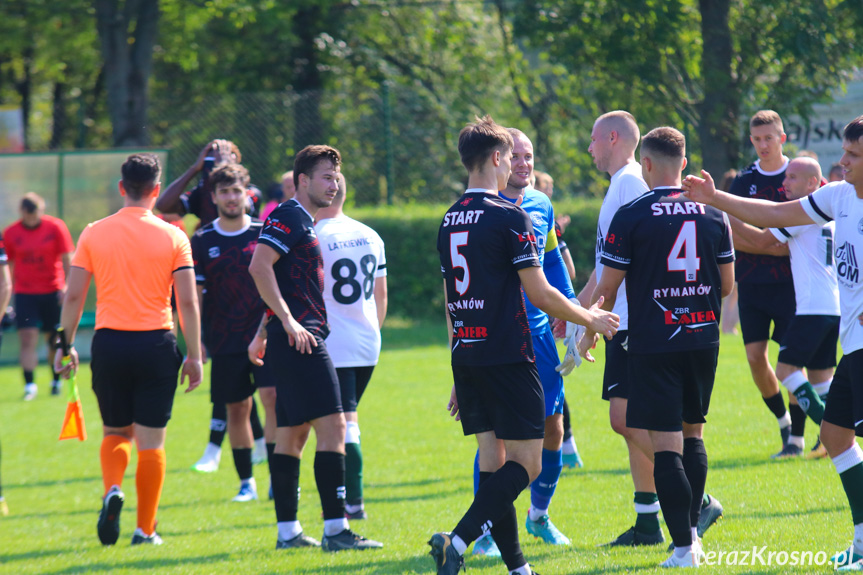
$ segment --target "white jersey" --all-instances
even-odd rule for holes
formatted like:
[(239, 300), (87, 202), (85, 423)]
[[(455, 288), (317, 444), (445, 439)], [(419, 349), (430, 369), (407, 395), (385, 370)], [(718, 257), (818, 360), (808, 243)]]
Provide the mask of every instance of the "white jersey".
[[(626, 164), (611, 177), (611, 181), (600, 210), (597, 228), (595, 260), (596, 279), (597, 283), (600, 281), (603, 268), (601, 259), (605, 238), (614, 216), (618, 209), (634, 200), (650, 190), (643, 179), (641, 165), (636, 162)], [(620, 318), (619, 330), (628, 330), (628, 307), (624, 281), (620, 286), (613, 310)]]
[(814, 222), (820, 224), (835, 220), (835, 231), (833, 251), (837, 275), (840, 300), (840, 340), (844, 355), (863, 349), (863, 327), (857, 319), (863, 312), (863, 283), (861, 283), (860, 263), (857, 252), (863, 255), (863, 201), (857, 197), (854, 186), (843, 181), (828, 184), (815, 191), (801, 202), (802, 207)]
[(791, 268), (796, 298), (796, 315), (817, 315), (840, 316), (839, 295), (836, 272), (833, 262), (833, 248), (834, 222), (821, 226), (815, 224), (782, 228), (770, 228), (771, 233), (781, 242), (789, 245)]
[(326, 340), (327, 349), (336, 368), (372, 366), (377, 364), (381, 348), (381, 338), (374, 295), (375, 278), (386, 277), (386, 262), (383, 242), (377, 233), (369, 227), (347, 216), (321, 220), (314, 227), (319, 241), (323, 259), (324, 275), (324, 300), (330, 332)]

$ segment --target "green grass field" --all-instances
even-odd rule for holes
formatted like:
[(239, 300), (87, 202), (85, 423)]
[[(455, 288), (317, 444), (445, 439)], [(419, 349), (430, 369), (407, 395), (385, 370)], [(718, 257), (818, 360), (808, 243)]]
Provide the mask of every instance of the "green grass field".
[[(474, 440), (464, 437), (445, 411), (451, 380), (442, 326), (391, 323), (384, 335), (384, 353), (360, 409), (368, 521), (351, 523), (355, 531), (386, 543), (381, 552), (325, 554), (319, 550), (275, 551), (275, 517), (272, 502), (232, 503), (238, 485), (226, 440), (221, 469), (213, 475), (196, 474), (188, 469), (200, 456), (207, 439), (210, 414), (208, 382), (191, 394), (178, 393), (168, 431), (168, 472), (159, 515), (159, 530), (166, 543), (160, 547), (129, 547), (135, 524), (134, 456), (123, 487), (127, 496), (119, 544), (105, 549), (94, 533), (102, 491), (99, 466), (100, 420), (86, 365), (79, 376), (89, 440), (57, 442), (66, 399), (49, 396), (45, 367), (36, 374), (41, 393), (34, 402), (23, 403), (21, 377), (17, 367), (0, 367), (0, 430), (3, 488), (11, 513), (0, 519), (0, 573), (272, 573), (393, 574), (434, 572), (426, 541), (432, 532), (452, 529), (471, 501)], [(740, 337), (725, 337), (705, 440), (710, 458), (708, 491), (722, 502), (726, 515), (704, 538), (705, 551), (741, 552), (766, 545), (765, 564), (770, 552), (836, 552), (851, 539), (852, 527), (846, 500), (830, 460), (770, 462), (769, 455), (780, 448), (776, 423), (763, 404), (750, 378)], [(566, 381), (576, 438), (586, 465), (582, 470), (565, 470), (552, 505), (552, 520), (575, 542), (568, 548), (546, 546), (521, 531), (525, 555), (541, 574), (655, 572), (668, 553), (663, 548), (609, 549), (599, 547), (633, 524), (632, 488), (624, 442), (608, 427), (607, 404), (600, 399), (601, 363), (577, 369)], [(300, 519), (307, 532), (319, 539), (322, 529), (319, 502), (313, 479), (313, 443), (308, 446), (301, 477)], [(832, 565), (806, 567), (778, 566), (774, 558), (772, 566), (711, 567), (719, 573), (780, 573), (827, 572)], [(505, 573), (501, 561), (468, 557), (467, 566), (472, 574)], [(269, 477), (265, 464), (254, 468), (260, 491), (265, 495)], [(530, 497), (525, 492), (516, 504), (523, 521)], [(814, 442), (817, 431), (810, 421), (806, 432), (807, 450)]]

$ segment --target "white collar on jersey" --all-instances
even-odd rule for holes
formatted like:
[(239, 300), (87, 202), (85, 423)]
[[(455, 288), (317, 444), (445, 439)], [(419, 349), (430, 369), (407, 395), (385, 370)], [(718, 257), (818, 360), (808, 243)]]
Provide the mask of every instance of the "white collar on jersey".
[(470, 188), (465, 191), (465, 193), (488, 193), (493, 195), (497, 195), (499, 193), (495, 190), (492, 190), (480, 188)]
[(231, 232), (225, 230), (220, 226), (218, 217), (213, 223), (214, 228), (220, 235), (228, 237), (239, 236), (246, 232), (250, 227), (252, 222), (250, 217), (246, 216), (248, 219), (245, 226), (239, 230)]

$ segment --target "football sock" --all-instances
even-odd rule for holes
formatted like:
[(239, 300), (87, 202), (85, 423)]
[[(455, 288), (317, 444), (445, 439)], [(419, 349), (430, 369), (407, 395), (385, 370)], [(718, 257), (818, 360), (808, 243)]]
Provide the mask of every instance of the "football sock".
[(136, 477), (136, 486), (138, 501), (137, 526), (147, 535), (152, 535), (155, 531), (156, 517), (166, 473), (166, 460), (165, 449), (157, 449), (139, 450)]
[(570, 437), (564, 439), (562, 446), (562, 454), (573, 454), (577, 452), (577, 446), (573, 436), (570, 433)]
[(327, 536), (334, 536), (349, 528), (349, 524), (346, 518), (344, 516), (337, 519), (330, 519), (324, 520), (324, 534)]
[(274, 452), (275, 447), (275, 443), (266, 443), (267, 457), (268, 462), (272, 460)]
[(320, 498), (324, 519), (344, 519), (345, 513), (345, 456), (337, 452), (318, 451), (315, 456), (314, 467), (315, 479)]
[(514, 569), (510, 569), (510, 575), (530, 575), (534, 572), (530, 568), (526, 561), (521, 567)]
[(780, 422), (780, 428), (790, 425), (790, 420), (786, 423), (783, 422), (787, 415), (787, 411), (781, 392), (780, 392), (773, 396), (768, 398), (763, 398), (764, 403), (766, 404), (768, 408)]
[(825, 406), (824, 402), (810, 384), (806, 381), (794, 394), (797, 399), (800, 406), (805, 413), (818, 425), (820, 425), (823, 417)]
[(814, 391), (818, 394), (822, 401), (826, 401), (826, 398), (831, 386), (832, 378), (824, 382), (812, 384)]
[(299, 521), (284, 521), (282, 522), (277, 522), (278, 535), (279, 539), (286, 541), (295, 538), (303, 532), (301, 525)]
[(790, 435), (792, 436), (803, 437), (805, 431), (806, 413), (804, 409), (798, 404), (791, 403), (788, 407), (789, 414), (791, 418), (791, 428)]
[(34, 371), (32, 370), (23, 370), (23, 374), (25, 382), (25, 385), (34, 383)]
[(474, 542), (484, 531), (483, 527), (493, 528), (496, 522), (506, 514), (518, 496), (529, 484), (529, 476), (525, 468), (515, 461), (507, 461), (503, 466), (482, 483), (471, 506), (452, 532), (466, 543)]
[[(532, 483), (530, 487), (531, 491), (531, 501), (530, 518), (535, 521), (546, 514), (553, 496), (562, 471), (562, 450), (553, 451), (542, 449), (542, 466), (540, 474)], [(536, 511), (541, 510), (544, 511), (537, 516)]]
[(105, 435), (102, 441), (100, 449), (100, 459), (105, 496), (113, 485), (122, 486), (123, 477), (131, 458), (131, 450), (132, 446), (131, 442), (128, 438), (117, 435)]
[(863, 523), (859, 524), (854, 524), (854, 537), (853, 541), (854, 551), (858, 554), (863, 554)]
[(674, 543), (675, 548), (690, 546), (692, 543), (690, 526), (691, 490), (684, 468), (682, 455), (672, 451), (663, 451), (654, 453), (654, 479), (660, 504), (667, 527)]
[[(526, 563), (520, 545), (518, 535), (518, 524), (516, 510), (514, 504), (507, 509), (507, 513), (492, 526), (490, 533), (501, 552), (502, 559), (510, 570)], [(485, 483), (493, 474), (492, 472), (479, 472), (479, 484)]]
[(863, 450), (855, 443), (852, 447), (832, 459), (840, 478), (847, 497), (852, 514), (852, 518), (855, 525), (863, 523)]
[(357, 422), (349, 421), (346, 426), (345, 447), (345, 477), (346, 501), (352, 505), (362, 508), (363, 500), (363, 462), (360, 438), (360, 430)]
[[(51, 370), (52, 372), (52, 381), (54, 382), (58, 382), (60, 378), (59, 374), (55, 371), (54, 372), (53, 366)], [(53, 353), (52, 356), (53, 358)]]
[(486, 472), (480, 472), (479, 467), (479, 450), (477, 449), (474, 461), (473, 472), (473, 476), (474, 496), (478, 492), (479, 486), (482, 481), (482, 474)]
[(708, 469), (708, 459), (703, 440), (699, 438), (685, 438), (684, 443), (684, 449), (682, 459), (685, 475), (690, 485), (691, 493), (690, 520), (690, 527), (697, 526), (700, 517), (703, 501)]
[(238, 476), (241, 481), (251, 478), (253, 474), (252, 469), (252, 448), (232, 448), (234, 463)]
[(261, 440), (264, 436), (263, 429), (258, 413), (257, 403), (253, 396), (252, 401), (252, 406), (250, 414), (250, 423), (252, 430), (254, 440)]
[(801, 435), (796, 435), (792, 432), (793, 433), (789, 436), (788, 443), (789, 445), (793, 445), (803, 450), (805, 446), (805, 438)]
[(660, 509), (658, 498), (656, 493), (648, 492), (634, 492), (634, 506), (637, 514), (635, 526), (636, 531), (647, 534), (656, 533), (660, 528), (658, 516)]
[(570, 413), (567, 400), (565, 398), (563, 408), (563, 425), (564, 433), (563, 440), (565, 444), (572, 436), (571, 422)]
[(270, 461), (271, 479), (277, 522), (293, 522), (297, 520), (297, 515), (299, 496), (300, 459), (288, 455), (275, 453)]
[(452, 534), (451, 539), (452, 545), (455, 550), (460, 554), (458, 555), (464, 555), (467, 548), (467, 543), (463, 540), (456, 534)]
[(210, 426), (210, 435), (209, 442), (216, 446), (221, 447), (225, 436), (227, 425), (227, 413), (225, 404), (220, 404), (214, 403), (212, 409), (212, 416)]

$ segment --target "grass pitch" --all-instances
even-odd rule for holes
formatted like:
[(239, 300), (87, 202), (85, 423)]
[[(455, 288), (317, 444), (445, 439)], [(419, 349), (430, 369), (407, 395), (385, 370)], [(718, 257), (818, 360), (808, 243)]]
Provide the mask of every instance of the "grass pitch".
[[(0, 573), (283, 573), (372, 574), (435, 573), (426, 542), (433, 532), (452, 529), (471, 501), (474, 444), (449, 417), (445, 409), (451, 384), (444, 327), (432, 324), (414, 325), (392, 321), (384, 333), (384, 353), (360, 408), (368, 521), (351, 523), (356, 532), (385, 543), (384, 550), (330, 554), (315, 550), (276, 551), (275, 513), (265, 494), (269, 480), (266, 464), (254, 467), (262, 501), (242, 504), (229, 501), (239, 488), (226, 439), (220, 471), (201, 475), (188, 469), (204, 452), (210, 415), (208, 372), (203, 386), (190, 394), (178, 393), (168, 431), (168, 471), (158, 519), (165, 546), (128, 546), (135, 524), (135, 453), (123, 486), (127, 497), (118, 545), (101, 547), (94, 532), (102, 491), (99, 464), (101, 426), (87, 365), (78, 374), (89, 440), (57, 442), (66, 398), (49, 396), (46, 367), (36, 372), (41, 394), (31, 403), (22, 402), (23, 386), (18, 367), (0, 368), (0, 432), (3, 488), (11, 513), (0, 519)], [(725, 517), (704, 537), (705, 550), (726, 553), (723, 566), (707, 567), (718, 573), (798, 573), (831, 571), (832, 565), (813, 565), (848, 544), (852, 533), (851, 518), (840, 482), (829, 460), (770, 462), (769, 455), (780, 449), (777, 426), (751, 381), (740, 337), (725, 336), (705, 440), (710, 460), (708, 489), (725, 507)], [(654, 572), (667, 555), (665, 547), (620, 549), (598, 547), (634, 524), (633, 493), (624, 442), (608, 426), (607, 404), (600, 399), (602, 349), (596, 365), (584, 365), (565, 380), (576, 437), (586, 468), (564, 471), (550, 511), (555, 524), (574, 541), (571, 547), (548, 547), (520, 529), (525, 555), (541, 574)], [(308, 534), (321, 537), (320, 507), (312, 472), (313, 439), (302, 462), (300, 520)], [(467, 556), (467, 568), (475, 574), (506, 573), (501, 561)], [(813, 566), (792, 565), (794, 552), (810, 554)], [(527, 492), (516, 502), (521, 523), (530, 501)], [(809, 421), (806, 433), (807, 450), (814, 443), (817, 430)], [(767, 548), (753, 559), (752, 548)], [(728, 566), (731, 551), (738, 566)], [(7, 332), (7, 345), (16, 336)]]

